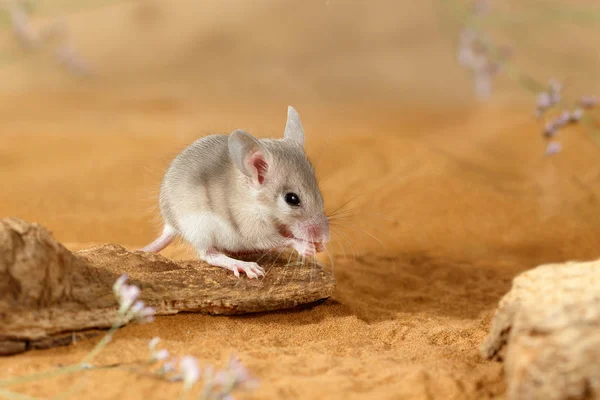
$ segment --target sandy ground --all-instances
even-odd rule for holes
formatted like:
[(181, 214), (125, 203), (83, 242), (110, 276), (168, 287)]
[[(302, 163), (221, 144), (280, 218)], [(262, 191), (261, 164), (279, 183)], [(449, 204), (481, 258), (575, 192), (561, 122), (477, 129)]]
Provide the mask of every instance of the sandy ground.
[[(395, 11), (404, 24), (389, 16), (392, 2), (377, 2), (379, 7), (331, 1), (329, 5), (313, 2), (287, 4), (265, 1), (196, 6), (152, 8), (132, 4), (79, 13), (69, 19), (77, 43), (102, 74), (95, 81), (75, 83), (42, 57), (5, 64), (1, 71), (0, 214), (43, 224), (72, 250), (108, 242), (134, 247), (150, 242), (160, 229), (155, 199), (161, 176), (171, 158), (192, 141), (205, 134), (243, 128), (261, 137), (282, 135), (288, 103), (299, 109), (307, 135), (307, 151), (314, 161), (329, 211), (350, 200), (351, 217), (334, 228), (333, 269), (339, 284), (332, 299), (314, 309), (230, 318), (188, 314), (159, 318), (150, 325), (126, 327), (97, 359), (98, 364), (145, 359), (148, 340), (157, 335), (174, 355), (192, 354), (204, 362), (222, 364), (233, 351), (262, 383), (258, 391), (239, 398), (365, 399), (462, 399), (503, 398), (502, 365), (481, 360), (478, 351), (496, 305), (516, 273), (545, 262), (596, 259), (600, 242), (600, 169), (597, 150), (581, 130), (571, 128), (562, 140), (566, 150), (555, 158), (545, 158), (537, 124), (523, 104), (478, 106), (469, 103), (469, 82), (453, 64), (452, 51), (434, 28), (433, 10), (423, 4), (408, 15)], [(180, 386), (123, 371), (95, 371), (16, 387), (29, 395), (49, 397), (75, 383), (73, 398), (100, 399), (174, 398)], [(0, 377), (15, 376), (77, 361), (93, 347), (95, 340), (0, 359)], [(175, 246), (164, 253), (177, 258), (194, 257), (187, 247)]]

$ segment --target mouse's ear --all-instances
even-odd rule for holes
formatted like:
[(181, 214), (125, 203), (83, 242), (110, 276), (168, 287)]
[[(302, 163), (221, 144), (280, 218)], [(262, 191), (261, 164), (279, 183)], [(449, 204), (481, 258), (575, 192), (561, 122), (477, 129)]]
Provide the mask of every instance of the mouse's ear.
[(297, 142), (300, 146), (304, 147), (304, 130), (298, 113), (292, 106), (288, 106), (287, 119), (286, 125), (284, 133), (284, 139), (289, 139)]
[(254, 184), (263, 185), (269, 166), (267, 161), (268, 154), (258, 140), (244, 130), (235, 130), (230, 135), (228, 141), (228, 147), (231, 158), (239, 170), (245, 175), (252, 178)]

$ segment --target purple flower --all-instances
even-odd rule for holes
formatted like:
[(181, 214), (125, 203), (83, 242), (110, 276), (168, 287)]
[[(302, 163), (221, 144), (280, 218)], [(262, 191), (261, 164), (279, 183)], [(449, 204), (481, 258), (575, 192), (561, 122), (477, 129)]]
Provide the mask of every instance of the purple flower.
[(581, 108), (576, 108), (571, 114), (571, 122), (576, 122), (580, 121), (583, 116), (584, 112), (585, 111)]
[(552, 105), (551, 96), (547, 92), (543, 92), (538, 95), (536, 104), (537, 104), (538, 109), (546, 109), (551, 107)]
[(127, 281), (128, 277), (126, 274), (122, 274), (113, 285), (113, 291), (116, 297), (120, 297), (121, 290), (126, 281)]
[(131, 308), (131, 312), (134, 314), (139, 314), (143, 309), (145, 305), (143, 301), (139, 300), (134, 303), (134, 304)]
[(598, 104), (599, 100), (597, 96), (582, 96), (579, 101), (580, 106), (584, 108), (592, 108)]
[(195, 358), (191, 356), (184, 356), (181, 360), (179, 365), (181, 374), (182, 372), (184, 383), (184, 389), (188, 390), (196, 383), (200, 376), (200, 370), (198, 366), (197, 362)]
[(551, 79), (549, 83), (550, 93), (560, 93), (562, 86), (557, 80), (553, 79)]
[(137, 286), (124, 284), (123, 285), (119, 294), (120, 309), (123, 313), (127, 311), (133, 304), (140, 294), (140, 290)]
[(119, 313), (124, 320), (124, 322), (128, 322), (133, 319), (139, 322), (149, 322), (153, 321), (155, 310), (151, 307), (147, 307), (143, 301), (137, 299), (140, 294), (140, 288), (134, 285), (130, 285), (126, 284), (127, 276), (122, 274), (118, 279), (113, 286), (113, 292), (114, 292), (119, 304)]
[(167, 351), (165, 348), (154, 353), (153, 358), (154, 359), (159, 361), (163, 361), (167, 359), (168, 359), (169, 355), (168, 349)]
[(10, 11), (10, 15), (12, 24), (13, 31), (17, 38), (21, 41), (23, 45), (30, 48), (36, 46), (39, 41), (39, 37), (37, 33), (32, 29), (29, 23), (29, 19), (27, 13), (23, 9), (16, 7), (12, 7)]
[(56, 55), (60, 64), (67, 68), (71, 72), (80, 76), (85, 76), (91, 74), (91, 71), (88, 65), (83, 61), (72, 47), (68, 44), (62, 44), (56, 51)]
[(549, 90), (539, 93), (536, 100), (536, 116), (539, 117), (543, 115), (544, 111), (551, 108), (559, 102), (560, 102), (561, 98), (560, 92), (562, 88), (561, 84), (556, 81), (557, 80), (551, 79), (549, 85)]
[(148, 323), (153, 321), (154, 320), (155, 310), (153, 307), (145, 306), (136, 314), (134, 318), (139, 322), (144, 323)]
[(475, 80), (474, 84), (475, 86), (475, 90), (479, 98), (486, 99), (490, 97), (492, 89), (492, 80), (491, 75), (485, 72), (480, 72), (475, 75)]
[(479, 15), (486, 14), (489, 10), (489, 1), (487, 0), (476, 0), (474, 4), (474, 14)]
[(242, 365), (237, 357), (231, 355), (226, 370), (217, 372), (215, 376), (215, 382), (220, 385), (229, 385), (232, 390), (238, 387), (245, 387), (250, 388), (257, 385), (257, 381), (251, 377), (246, 368)]
[(236, 381), (246, 381), (249, 377), (249, 375), (247, 369), (242, 365), (237, 357), (233, 356), (230, 358), (229, 365), (229, 370), (232, 374), (234, 377)]
[(149, 346), (149, 350), (152, 351), (154, 350), (160, 341), (160, 338), (158, 337), (154, 337), (154, 338), (150, 340), (148, 346)]
[(472, 49), (468, 47), (460, 47), (458, 53), (458, 60), (460, 64), (461, 65), (465, 67), (470, 67), (474, 65), (475, 61), (475, 56), (473, 53)]
[(176, 363), (177, 359), (176, 358), (172, 358), (171, 360), (164, 363), (161, 369), (164, 373), (168, 373), (173, 372), (176, 370)]
[(544, 130), (543, 131), (543, 135), (548, 138), (554, 137), (557, 133), (557, 127), (554, 122), (548, 122), (545, 126)]
[(563, 111), (555, 120), (555, 125), (557, 125), (559, 127), (565, 126), (567, 124), (571, 121), (571, 113), (567, 111)]
[(557, 142), (549, 142), (546, 149), (546, 154), (548, 155), (552, 155), (558, 153), (562, 150), (562, 146)]

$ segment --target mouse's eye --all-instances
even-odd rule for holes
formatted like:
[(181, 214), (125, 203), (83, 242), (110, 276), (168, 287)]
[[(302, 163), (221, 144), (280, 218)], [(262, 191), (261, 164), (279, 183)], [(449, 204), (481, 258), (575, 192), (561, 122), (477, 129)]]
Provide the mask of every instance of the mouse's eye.
[(290, 192), (291, 193), (286, 193), (284, 198), (286, 202), (287, 203), (292, 206), (298, 206), (300, 203), (300, 199), (298, 195)]

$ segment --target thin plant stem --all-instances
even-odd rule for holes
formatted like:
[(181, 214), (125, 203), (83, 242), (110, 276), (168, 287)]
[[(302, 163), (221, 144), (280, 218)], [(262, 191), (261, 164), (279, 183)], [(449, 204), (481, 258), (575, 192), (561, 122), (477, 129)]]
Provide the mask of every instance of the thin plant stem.
[(41, 379), (51, 378), (91, 368), (86, 364), (96, 355), (111, 341), (114, 334), (120, 327), (120, 317), (117, 322), (113, 325), (109, 331), (83, 359), (78, 363), (63, 367), (50, 371), (41, 372), (10, 379), (2, 380), (0, 382), (0, 388), (17, 384), (35, 381)]
[(23, 376), (15, 378), (8, 379), (0, 381), (0, 388), (6, 387), (11, 385), (29, 382), (41, 379), (50, 378), (68, 374), (78, 371), (82, 369), (80, 364), (75, 364), (56, 369), (51, 371), (46, 371)]
[(120, 328), (121, 324), (121, 318), (120, 315), (118, 319), (112, 326), (109, 331), (96, 345), (80, 362), (81, 363), (77, 364), (85, 368), (87, 363), (93, 359), (113, 338), (115, 332)]
[(4, 389), (0, 388), (0, 397), (2, 397), (9, 400), (38, 400), (38, 398), (11, 391), (7, 389)]

